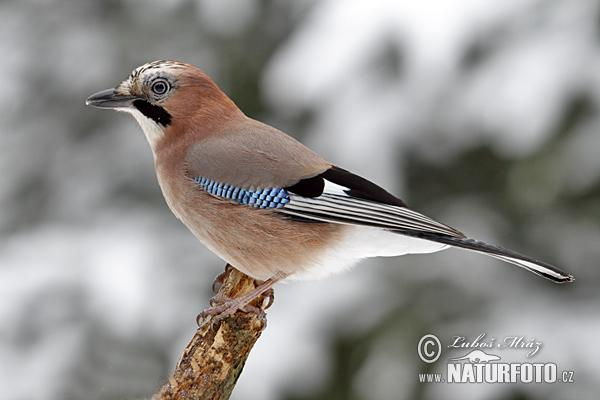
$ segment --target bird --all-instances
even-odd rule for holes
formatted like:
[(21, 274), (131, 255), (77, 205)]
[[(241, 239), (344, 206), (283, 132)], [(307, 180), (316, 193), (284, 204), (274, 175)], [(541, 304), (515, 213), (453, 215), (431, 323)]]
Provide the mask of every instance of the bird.
[(400, 199), (378, 185), (329, 161), (282, 131), (245, 115), (205, 72), (193, 65), (179, 61), (157, 60), (137, 67), (117, 86), (91, 95), (86, 101), (87, 105), (129, 113), (137, 120), (151, 148), (158, 182), (168, 206), (176, 217), (212, 252), (240, 271), (261, 283), (250, 293), (234, 298), (221, 299), (206, 311), (206, 315), (227, 316), (239, 310), (248, 311), (249, 302), (271, 289), (274, 284), (283, 280), (320, 278), (345, 270), (365, 258), (433, 253), (450, 248), (458, 248), (486, 255), (517, 266), (557, 283), (572, 282), (575, 277), (555, 266), (520, 253), (468, 237), (460, 231), (410, 208)]

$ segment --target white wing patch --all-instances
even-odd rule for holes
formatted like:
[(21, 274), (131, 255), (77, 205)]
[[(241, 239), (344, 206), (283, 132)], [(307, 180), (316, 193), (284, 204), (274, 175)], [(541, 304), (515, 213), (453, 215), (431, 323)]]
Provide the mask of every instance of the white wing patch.
[(345, 187), (329, 181), (326, 179), (324, 179), (325, 186), (324, 187), (323, 194), (327, 193), (329, 194), (333, 194), (346, 195), (346, 191), (350, 189)]
[(375, 202), (350, 196), (346, 192), (350, 189), (325, 180), (325, 187), (321, 196), (312, 198), (300, 196), (289, 192), (290, 202), (280, 211), (287, 214), (314, 220), (333, 223), (370, 226), (386, 229), (404, 231), (422, 231), (458, 237), (465, 237), (461, 232), (407, 208)]

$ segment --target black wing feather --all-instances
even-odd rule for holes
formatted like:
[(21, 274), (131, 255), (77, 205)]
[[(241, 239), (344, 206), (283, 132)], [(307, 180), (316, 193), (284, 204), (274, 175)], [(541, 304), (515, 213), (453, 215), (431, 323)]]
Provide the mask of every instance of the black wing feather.
[[(456, 229), (440, 223), (407, 208), (404, 202), (377, 185), (363, 178), (338, 167), (333, 167), (319, 175), (303, 180), (288, 188), (291, 200), (287, 205), (278, 211), (293, 219), (306, 222), (310, 221), (362, 225), (384, 229), (401, 234), (486, 254), (528, 270), (555, 282), (569, 282), (574, 279), (571, 275), (551, 265), (513, 251), (468, 238)], [(326, 191), (326, 181), (344, 187), (343, 192)]]
[[(278, 212), (292, 216), (297, 220), (314, 220), (325, 222), (371, 226), (385, 229), (396, 230), (407, 229), (428, 231), (452, 236), (465, 237), (462, 233), (452, 228), (406, 208), (405, 203), (374, 183), (341, 168), (335, 166), (320, 174), (300, 181), (294, 185), (286, 188), (290, 193), (290, 202)], [(331, 183), (343, 188), (339, 193), (327, 192), (327, 183)]]
[(334, 166), (324, 172), (316, 176), (304, 179), (292, 186), (286, 188), (286, 190), (303, 197), (314, 198), (322, 195), (325, 185), (324, 179), (341, 186), (348, 188), (346, 192), (349, 196), (378, 203), (402, 207), (407, 207), (404, 202), (381, 187), (359, 176), (336, 166)]
[(312, 198), (320, 196), (324, 192), (325, 183), (322, 174), (316, 176), (300, 180), (300, 181), (293, 185), (285, 188), (288, 192), (291, 192), (300, 196), (305, 197)]

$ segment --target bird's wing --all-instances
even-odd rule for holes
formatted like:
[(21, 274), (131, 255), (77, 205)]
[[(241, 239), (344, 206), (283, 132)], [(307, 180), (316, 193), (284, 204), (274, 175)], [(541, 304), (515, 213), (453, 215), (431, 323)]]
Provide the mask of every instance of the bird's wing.
[(296, 219), (344, 224), (364, 225), (399, 231), (412, 231), (436, 233), (458, 237), (464, 236), (458, 231), (407, 208), (401, 200), (370, 181), (330, 164), (304, 145), (274, 128), (248, 118), (242, 123), (216, 135), (209, 136), (192, 146), (186, 157), (187, 175), (198, 183), (201, 188), (213, 195), (241, 204), (261, 208), (271, 208)]
[(310, 178), (304, 179), (289, 187), (271, 186), (242, 186), (204, 176), (194, 176), (193, 178), (201, 189), (214, 196), (239, 204), (264, 209), (271, 209), (296, 220), (368, 226), (392, 230), (399, 233), (428, 233), (463, 238), (463, 234), (455, 229), (405, 207), (404, 203), (377, 185), (337, 167), (332, 167), (323, 173)]
[(520, 267), (558, 283), (573, 281), (573, 276), (557, 267), (511, 250), (492, 245), (469, 238), (457, 230), (407, 208), (403, 202), (378, 186), (341, 168), (333, 167), (318, 175), (302, 181), (291, 187), (287, 188), (289, 199), (277, 212), (308, 220), (348, 224), (372, 226), (390, 230), (397, 233), (485, 254)]
[(407, 208), (404, 202), (375, 184), (367, 180), (338, 167), (334, 166), (320, 174), (300, 181), (294, 185), (286, 188), (289, 194), (289, 201), (277, 211), (297, 218), (334, 223), (361, 225), (376, 227), (402, 232), (427, 232), (462, 238), (463, 234), (457, 230)]
[(201, 177), (240, 188), (283, 188), (294, 185), (305, 178), (315, 176), (330, 168), (331, 164), (302, 144), (291, 137), (276, 129), (247, 117), (243, 122), (227, 128), (218, 134), (208, 136), (190, 147), (185, 159), (188, 176), (192, 178)]
[(277, 186), (243, 187), (202, 176), (195, 176), (194, 179), (201, 188), (212, 195), (234, 203), (268, 210), (305, 222), (319, 222), (367, 226), (381, 228), (405, 235), (485, 254), (520, 267), (558, 283), (574, 281), (573, 276), (552, 265), (512, 251), (468, 238), (457, 230), (407, 208), (403, 202), (375, 184), (340, 168), (334, 166), (314, 176), (296, 181), (293, 185), (285, 187)]

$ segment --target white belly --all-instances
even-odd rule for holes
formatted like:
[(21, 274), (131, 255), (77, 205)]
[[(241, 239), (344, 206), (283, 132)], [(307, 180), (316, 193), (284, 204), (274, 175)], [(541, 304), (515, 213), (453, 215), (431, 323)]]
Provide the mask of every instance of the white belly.
[(304, 271), (293, 275), (289, 279), (319, 279), (348, 269), (363, 259), (373, 257), (387, 257), (413, 254), (434, 253), (449, 247), (446, 245), (407, 236), (376, 228), (360, 226), (353, 226), (345, 231), (344, 238), (327, 250), (323, 251), (315, 265), (306, 266)]

